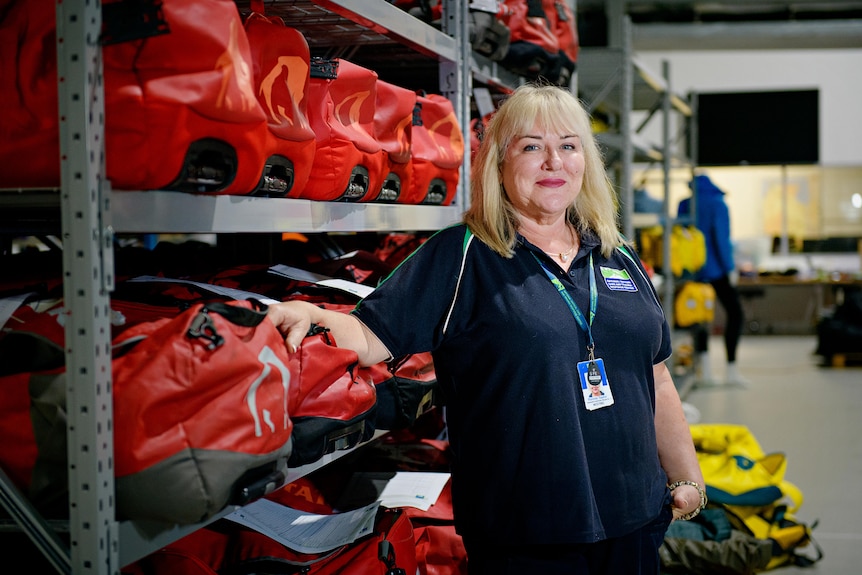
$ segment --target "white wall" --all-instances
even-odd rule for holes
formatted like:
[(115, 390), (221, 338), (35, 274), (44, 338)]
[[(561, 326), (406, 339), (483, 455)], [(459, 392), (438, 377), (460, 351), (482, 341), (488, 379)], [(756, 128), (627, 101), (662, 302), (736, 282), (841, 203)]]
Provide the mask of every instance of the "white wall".
[[(671, 88), (673, 92), (684, 95), (691, 91), (707, 92), (818, 88), (820, 92), (820, 144), (821, 166), (862, 166), (862, 49), (826, 49), (821, 50), (694, 51), (684, 52), (674, 51), (662, 52), (636, 51), (638, 59), (657, 75), (661, 74), (663, 61), (669, 62)], [(660, 122), (652, 121), (643, 134), (651, 140), (660, 143)]]
[[(643, 51), (635, 49), (639, 62), (657, 75), (662, 74), (663, 62), (668, 61), (672, 91), (683, 96), (692, 91), (711, 92), (817, 88), (820, 92), (820, 166), (788, 166), (786, 173), (778, 166), (712, 168), (705, 170), (721, 188), (728, 192), (727, 199), (731, 212), (733, 238), (741, 255), (756, 267), (775, 268), (787, 264), (774, 261), (777, 256), (769, 253), (775, 231), (776, 215), (787, 205), (789, 216), (784, 228), (787, 236), (811, 238), (837, 236), (862, 237), (862, 211), (852, 199), (862, 192), (862, 49), (719, 51)], [(862, 273), (862, 254), (840, 254), (840, 262), (815, 262), (818, 268)], [(687, 187), (691, 172), (683, 169), (672, 174), (670, 200), (674, 216), (678, 201), (689, 194)], [(650, 195), (661, 198), (663, 189), (660, 170), (652, 166), (644, 172), (635, 171), (635, 182), (643, 177)], [(655, 117), (641, 133), (650, 141), (661, 142), (661, 121)], [(779, 194), (785, 173), (790, 186), (783, 199)], [(679, 133), (676, 119), (672, 118), (671, 134)], [(636, 113), (633, 124), (638, 125), (644, 113)]]

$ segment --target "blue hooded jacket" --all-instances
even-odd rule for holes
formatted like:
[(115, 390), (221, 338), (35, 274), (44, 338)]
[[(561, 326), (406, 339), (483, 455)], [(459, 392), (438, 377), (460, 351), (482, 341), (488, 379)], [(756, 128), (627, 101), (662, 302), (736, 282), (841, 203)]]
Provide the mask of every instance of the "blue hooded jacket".
[[(735, 267), (730, 231), (729, 211), (724, 199), (724, 192), (719, 188), (705, 175), (697, 175), (689, 185), (697, 195), (695, 225), (704, 235), (706, 247), (706, 263), (696, 274), (698, 281), (709, 282), (730, 274)], [(685, 198), (678, 205), (678, 217), (684, 217), (690, 214), (690, 198)]]

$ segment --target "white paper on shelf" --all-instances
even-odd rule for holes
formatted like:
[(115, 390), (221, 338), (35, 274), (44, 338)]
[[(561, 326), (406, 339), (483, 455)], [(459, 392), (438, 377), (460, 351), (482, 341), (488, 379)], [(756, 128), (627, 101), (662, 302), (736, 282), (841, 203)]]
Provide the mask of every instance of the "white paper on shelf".
[(282, 264), (278, 264), (269, 268), (269, 273), (300, 281), (304, 281), (327, 287), (341, 290), (361, 298), (370, 294), (374, 289), (373, 287), (346, 280), (331, 277), (286, 265)]
[(409, 506), (423, 510), (427, 510), (435, 503), (450, 477), (450, 473), (436, 472), (398, 472), (386, 485), (379, 499), (380, 504), (388, 508)]
[(379, 504), (387, 508), (412, 507), (426, 511), (435, 503), (450, 477), (450, 473), (440, 472), (355, 472), (347, 486), (344, 495), (339, 503), (339, 507), (348, 508), (363, 503), (376, 495)]
[(266, 499), (259, 499), (229, 514), (226, 518), (255, 530), (296, 551), (303, 553), (323, 553), (353, 542), (363, 536), (373, 532), (375, 517), (380, 503), (376, 502), (356, 510), (328, 515), (321, 515), (302, 512)]
[(0, 327), (1, 329), (14, 313), (30, 295), (34, 294), (36, 292), (29, 292), (1, 298), (0, 299)]

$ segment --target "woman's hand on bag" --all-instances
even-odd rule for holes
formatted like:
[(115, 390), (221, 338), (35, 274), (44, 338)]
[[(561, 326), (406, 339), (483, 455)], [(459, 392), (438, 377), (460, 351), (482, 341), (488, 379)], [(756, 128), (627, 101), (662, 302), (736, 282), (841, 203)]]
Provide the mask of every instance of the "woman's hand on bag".
[(311, 327), (312, 319), (312, 313), (315, 307), (307, 302), (295, 301), (290, 301), (269, 305), (267, 312), (267, 316), (284, 336), (286, 345), (290, 353), (296, 352)]

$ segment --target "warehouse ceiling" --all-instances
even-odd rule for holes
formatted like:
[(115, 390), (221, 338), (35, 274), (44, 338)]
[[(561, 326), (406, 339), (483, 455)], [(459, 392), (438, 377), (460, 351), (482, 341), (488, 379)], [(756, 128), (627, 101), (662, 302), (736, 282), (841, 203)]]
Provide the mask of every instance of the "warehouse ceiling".
[(578, 27), (581, 44), (585, 46), (607, 46), (608, 26), (620, 13), (628, 14), (632, 22), (632, 43), (635, 50), (827, 49), (832, 48), (862, 48), (862, 1), (850, 0), (771, 1), (767, 0), (720, 0), (704, 1), (682, 0), (577, 0)]

